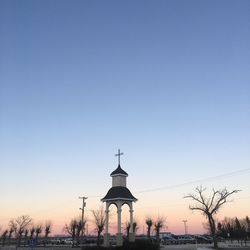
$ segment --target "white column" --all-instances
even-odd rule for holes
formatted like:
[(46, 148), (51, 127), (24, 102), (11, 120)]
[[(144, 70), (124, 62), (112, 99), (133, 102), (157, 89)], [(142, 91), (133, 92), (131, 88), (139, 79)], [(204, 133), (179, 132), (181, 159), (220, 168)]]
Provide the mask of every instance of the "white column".
[(109, 232), (108, 234), (109, 230), (108, 231), (109, 223), (109, 205), (111, 205), (107, 202), (106, 201), (106, 204), (105, 217), (106, 215), (105, 220), (106, 218), (105, 223), (105, 229), (104, 242), (104, 246), (107, 247), (109, 246)]
[(117, 216), (118, 228), (118, 232), (120, 235), (121, 231), (121, 211), (122, 213), (121, 205), (119, 202), (117, 205), (117, 212), (118, 218)]
[(105, 220), (106, 218), (105, 223), (105, 233), (108, 234), (109, 220), (109, 211), (107, 208), (105, 212), (106, 214)]
[(129, 210), (130, 214), (130, 233), (133, 233), (133, 209), (132, 208)]
[(117, 231), (117, 246), (121, 246), (123, 245), (123, 241), (121, 227), (121, 215), (122, 211), (121, 206), (122, 208), (122, 203), (120, 202), (118, 202), (116, 203), (117, 207), (117, 228), (118, 226)]
[(129, 204), (130, 210), (129, 209), (130, 215), (130, 225), (129, 240), (130, 242), (134, 242), (135, 240), (135, 232), (133, 230), (133, 222), (134, 224), (133, 219), (133, 204), (132, 202)]

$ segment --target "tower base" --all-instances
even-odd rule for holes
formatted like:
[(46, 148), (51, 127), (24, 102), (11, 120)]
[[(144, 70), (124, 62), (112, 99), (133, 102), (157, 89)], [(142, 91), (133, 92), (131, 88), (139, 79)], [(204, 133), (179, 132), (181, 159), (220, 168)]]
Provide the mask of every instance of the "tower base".
[(135, 234), (133, 233), (129, 233), (129, 242), (134, 242), (135, 240)]
[(108, 233), (109, 234), (104, 234), (104, 247), (109, 247), (110, 245), (110, 234)]
[(116, 236), (116, 242), (117, 246), (122, 246), (123, 244), (123, 238), (122, 233), (117, 233)]

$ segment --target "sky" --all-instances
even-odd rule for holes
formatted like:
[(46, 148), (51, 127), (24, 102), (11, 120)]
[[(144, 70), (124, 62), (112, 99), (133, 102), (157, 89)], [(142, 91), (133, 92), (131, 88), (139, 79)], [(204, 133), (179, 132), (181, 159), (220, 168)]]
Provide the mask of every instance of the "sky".
[[(243, 190), (232, 197), (233, 202), (225, 205), (217, 216), (220, 220), (226, 216), (242, 218), (249, 215), (250, 199), (250, 74), (250, 2), (245, 0), (200, 1), (196, 0), (158, 0), (117, 1), (77, 0), (1, 0), (0, 5), (0, 195), (1, 202), (0, 223), (2, 229), (7, 227), (9, 220), (24, 214), (31, 216), (35, 223), (44, 223), (48, 220), (52, 221), (54, 234), (62, 233), (63, 226), (73, 218), (80, 215), (81, 201), (78, 196), (87, 196), (86, 214), (89, 233), (94, 233), (91, 211), (99, 208), (102, 204), (100, 200), (111, 186), (110, 174), (117, 166), (116, 154), (119, 147), (124, 154), (121, 158), (121, 166), (128, 174), (128, 188), (138, 200), (134, 207), (135, 218), (139, 226), (139, 232), (144, 232), (146, 227), (144, 223), (146, 216), (164, 217), (166, 221), (164, 230), (176, 233), (184, 233), (183, 220), (187, 220), (188, 232), (193, 233), (204, 232), (205, 217), (189, 210), (190, 201), (182, 198), (187, 194), (194, 192), (195, 187), (202, 185), (209, 191), (226, 187), (230, 190), (238, 189)], [(112, 208), (111, 226), (115, 232), (116, 210)], [(128, 208), (124, 207), (123, 222), (128, 220)]]

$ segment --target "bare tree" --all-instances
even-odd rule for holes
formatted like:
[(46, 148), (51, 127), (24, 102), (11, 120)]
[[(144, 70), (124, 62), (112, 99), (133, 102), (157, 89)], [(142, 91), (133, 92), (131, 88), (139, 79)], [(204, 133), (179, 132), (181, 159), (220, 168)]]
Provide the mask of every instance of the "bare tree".
[(22, 216), (15, 218), (17, 219), (12, 219), (10, 222), (10, 226), (16, 229), (15, 230), (15, 231), (17, 239), (17, 245), (20, 246), (21, 242), (22, 236), (25, 230), (31, 224), (32, 220), (28, 215), (22, 215)]
[(130, 224), (128, 221), (126, 222), (125, 223), (125, 227), (127, 238), (129, 238)]
[(235, 227), (235, 232), (236, 236), (235, 234), (237, 240), (241, 242), (241, 246), (243, 244), (243, 240), (246, 239), (247, 235), (246, 227), (244, 223), (244, 220), (240, 220), (236, 217), (234, 221)]
[(81, 232), (84, 233), (83, 231), (84, 231), (86, 221), (85, 218), (82, 222), (82, 218), (77, 220), (76, 231), (76, 235), (77, 245), (79, 245), (80, 241), (80, 236)]
[(13, 233), (16, 234), (17, 232), (17, 226), (15, 220), (16, 219), (11, 219), (9, 222), (9, 228), (13, 229), (11, 230), (12, 232), (10, 236), (11, 239)]
[(250, 238), (250, 220), (248, 216), (247, 215), (245, 219), (246, 223), (247, 233), (247, 237)]
[(66, 223), (65, 227), (65, 231), (69, 234), (70, 234), (72, 238), (73, 244), (74, 245), (76, 234), (77, 221), (76, 219), (72, 219), (69, 224), (68, 226)]
[(156, 233), (156, 237), (158, 245), (160, 242), (160, 231), (162, 227), (163, 227), (165, 223), (165, 219), (161, 217), (158, 217), (154, 224), (154, 229)]
[(133, 233), (135, 234), (138, 229), (138, 224), (135, 220), (133, 223)]
[(24, 231), (24, 246), (26, 246), (27, 242), (27, 241), (29, 230), (26, 228)]
[(15, 225), (13, 225), (10, 221), (9, 225), (9, 229), (8, 240), (9, 245), (10, 244), (12, 236), (12, 235), (16, 230)]
[(76, 240), (77, 238), (78, 240), (81, 231), (83, 227), (83, 225), (81, 219), (72, 219), (69, 224), (69, 225), (66, 224), (64, 229), (65, 229), (66, 232), (71, 235), (72, 239), (72, 246), (75, 246)]
[(40, 225), (38, 225), (35, 227), (36, 241), (38, 241), (39, 235), (40, 233), (41, 235), (42, 229), (42, 225), (38, 224)]
[(48, 220), (45, 224), (45, 228), (44, 229), (45, 233), (44, 240), (44, 246), (46, 246), (48, 238), (48, 237), (51, 232), (52, 223), (49, 221)]
[(184, 198), (188, 198), (194, 201), (195, 203), (196, 204), (188, 207), (192, 210), (196, 210), (200, 211), (203, 215), (205, 215), (208, 220), (210, 231), (211, 234), (213, 238), (214, 246), (217, 249), (218, 245), (216, 237), (216, 225), (214, 217), (214, 215), (218, 213), (219, 210), (222, 206), (223, 205), (228, 202), (227, 198), (233, 194), (238, 192), (241, 190), (234, 190), (230, 192), (225, 188), (221, 190), (214, 190), (214, 188), (211, 196), (207, 198), (205, 194), (206, 189), (201, 186), (200, 187), (196, 187), (195, 192), (196, 190), (196, 194), (189, 194), (185, 196), (184, 197)]
[(100, 208), (96, 210), (92, 210), (92, 212), (94, 219), (95, 229), (97, 232), (97, 244), (99, 247), (100, 243), (100, 237), (102, 232), (103, 232), (106, 219), (105, 212), (103, 208), (101, 206)]
[(6, 230), (2, 233), (1, 237), (2, 241), (2, 246), (5, 246), (6, 239), (8, 234), (8, 230)]
[(151, 234), (151, 229), (153, 225), (153, 221), (151, 217), (147, 217), (146, 219), (147, 231), (147, 236), (150, 240)]
[(35, 227), (33, 225), (30, 229), (30, 239), (33, 239), (35, 232)]
[(233, 240), (238, 240), (239, 243), (240, 241), (242, 246), (244, 241), (246, 245), (246, 243), (248, 236), (248, 231), (246, 218), (240, 219), (239, 220), (236, 216), (235, 218), (224, 218), (224, 220), (218, 222), (217, 227), (217, 235)]
[[(126, 232), (127, 238), (129, 238), (130, 226), (131, 228), (130, 222), (126, 222), (125, 225)], [(136, 221), (134, 221), (132, 226), (133, 230), (134, 235), (135, 234), (138, 228), (138, 226), (136, 225), (138, 225)]]

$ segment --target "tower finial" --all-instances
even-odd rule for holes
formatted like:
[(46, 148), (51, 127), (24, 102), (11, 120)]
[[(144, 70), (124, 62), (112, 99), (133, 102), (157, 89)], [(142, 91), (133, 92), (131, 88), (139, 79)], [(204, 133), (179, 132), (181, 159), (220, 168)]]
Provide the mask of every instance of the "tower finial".
[(124, 154), (120, 152), (120, 149), (118, 149), (118, 154), (115, 154), (115, 156), (118, 156), (118, 165), (120, 165), (120, 156)]

